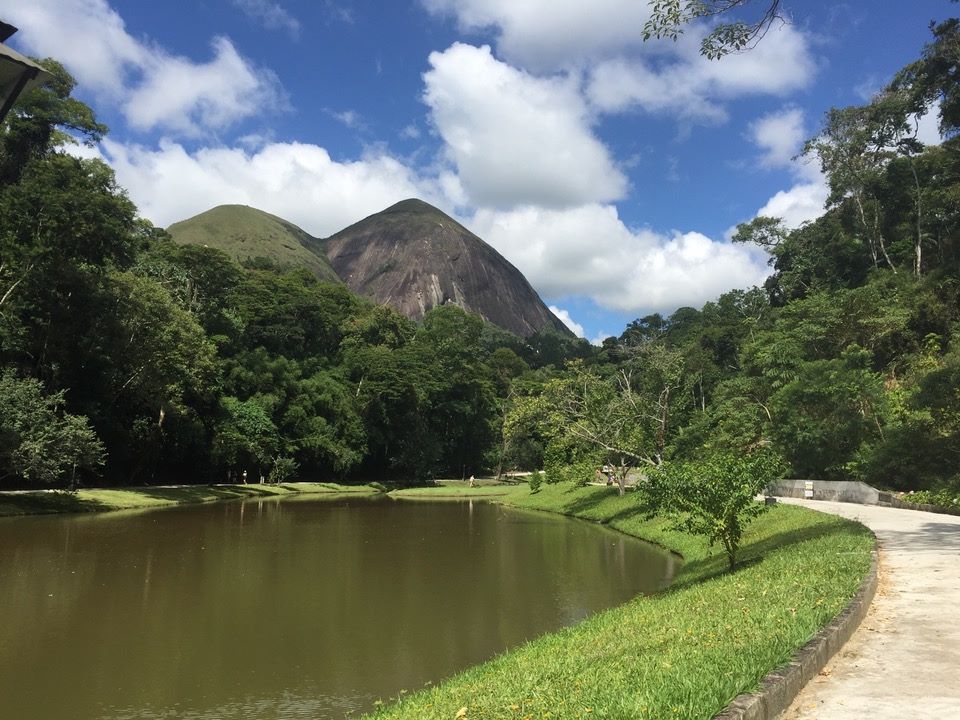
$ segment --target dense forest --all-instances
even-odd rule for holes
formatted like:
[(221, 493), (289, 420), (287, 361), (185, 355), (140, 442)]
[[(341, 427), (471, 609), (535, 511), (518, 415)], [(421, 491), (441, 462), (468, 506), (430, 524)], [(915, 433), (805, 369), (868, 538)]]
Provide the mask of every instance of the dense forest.
[[(640, 318), (598, 348), (549, 331), (522, 340), (448, 305), (434, 309), (418, 324), (300, 270), (257, 260), (240, 266), (218, 250), (177, 243), (142, 219), (105, 164), (63, 151), (69, 142), (95, 143), (106, 131), (87, 106), (70, 97), (73, 82), (61, 66), (46, 60), (57, 79), (23, 97), (2, 126), (0, 153), (0, 483), (11, 486), (226, 481), (242, 477), (372, 479), (412, 482), (432, 478), (545, 467), (547, 481), (591, 479), (599, 465), (615, 465), (621, 480), (630, 470), (720, 453), (772, 448), (798, 478), (858, 479), (896, 489), (956, 487), (960, 477), (960, 169), (960, 20), (935, 25), (931, 43), (868, 104), (831, 110), (802, 152), (829, 180), (830, 196), (822, 217), (793, 231), (763, 216), (739, 227), (733, 241), (759, 244), (770, 253), (773, 273), (763, 288), (730, 291), (702, 308)], [(938, 112), (943, 143), (926, 147), (916, 138), (917, 118)]]

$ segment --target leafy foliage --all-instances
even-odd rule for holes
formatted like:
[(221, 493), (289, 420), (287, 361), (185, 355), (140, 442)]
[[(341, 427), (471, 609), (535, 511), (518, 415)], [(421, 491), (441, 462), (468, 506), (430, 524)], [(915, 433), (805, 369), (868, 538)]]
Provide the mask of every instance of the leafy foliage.
[[(548, 330), (522, 340), (448, 305), (435, 308), (417, 325), (388, 308), (373, 305), (281, 257), (253, 256), (241, 265), (219, 249), (179, 244), (140, 218), (106, 165), (59, 152), (67, 136), (90, 143), (106, 132), (87, 107), (68, 97), (74, 81), (56, 65), (52, 82), (23, 97), (0, 129), (0, 360), (8, 383), (34, 383), (64, 440), (5, 429), (2, 471), (6, 484), (69, 483), (68, 475), (101, 472), (110, 483), (280, 475), (380, 478), (395, 483), (543, 468), (545, 483), (589, 482), (601, 466), (613, 466), (621, 492), (644, 477), (687, 478), (667, 486), (690, 489), (696, 472), (730, 483), (724, 464), (773, 448), (797, 476), (858, 479), (906, 491), (951, 486), (960, 460), (960, 166), (956, 19), (934, 26), (932, 42), (868, 104), (831, 110), (804, 152), (826, 175), (832, 192), (822, 217), (792, 231), (773, 218), (757, 218), (739, 227), (733, 239), (767, 250), (774, 272), (762, 288), (732, 291), (701, 307), (639, 317), (598, 349)], [(687, 20), (760, 9), (760, 16), (717, 26), (706, 54), (749, 47), (780, 14), (777, 2), (656, 0), (648, 34), (673, 37)], [(945, 143), (928, 148), (917, 140), (917, 119), (938, 106)], [(256, 216), (301, 246), (315, 241), (273, 217)], [(10, 405), (22, 428), (40, 426)], [(227, 208), (232, 223), (247, 210)]]
[(64, 392), (46, 395), (38, 381), (31, 379), (19, 379), (8, 372), (0, 375), (0, 478), (18, 474), (31, 482), (47, 485), (67, 481), (74, 488), (77, 469), (97, 470), (104, 463), (103, 446), (90, 426), (87, 418), (63, 412)]
[(707, 537), (711, 544), (719, 543), (726, 554), (730, 569), (734, 569), (745, 526), (767, 508), (755, 500), (768, 484), (782, 476), (782, 463), (776, 455), (768, 451), (759, 451), (748, 455), (718, 453), (698, 462), (675, 462), (667, 463), (650, 473), (649, 481), (642, 487), (643, 503), (649, 515), (673, 516), (676, 529), (693, 534)]
[[(650, 0), (651, 15), (644, 27), (643, 36), (645, 41), (654, 38), (669, 38), (675, 40), (683, 31), (683, 26), (698, 19), (715, 17), (750, 4), (750, 0)], [(727, 54), (751, 48), (760, 40), (774, 22), (784, 22), (780, 10), (780, 0), (762, 0), (761, 4), (765, 7), (759, 18), (749, 21), (720, 22), (701, 42), (701, 54), (710, 59), (717, 59)]]

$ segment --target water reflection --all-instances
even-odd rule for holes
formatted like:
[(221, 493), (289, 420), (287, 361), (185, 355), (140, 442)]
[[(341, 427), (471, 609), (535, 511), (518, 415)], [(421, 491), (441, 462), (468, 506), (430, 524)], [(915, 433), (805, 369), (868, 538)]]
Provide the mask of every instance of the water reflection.
[(410, 503), (352, 498), (334, 502), (261, 500), (116, 516), (6, 519), (0, 522), (0, 601), (5, 610), (0, 635), (0, 717), (77, 718), (335, 718), (369, 709), (374, 701), (440, 679), (535, 636), (662, 585), (673, 561), (668, 555), (602, 528), (545, 514), (516, 512), (484, 503)]

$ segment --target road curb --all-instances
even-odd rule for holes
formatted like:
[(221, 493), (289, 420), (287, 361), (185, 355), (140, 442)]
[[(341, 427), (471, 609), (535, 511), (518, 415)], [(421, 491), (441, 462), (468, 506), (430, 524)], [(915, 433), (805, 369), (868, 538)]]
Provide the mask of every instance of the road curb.
[(774, 720), (789, 707), (793, 700), (810, 680), (818, 674), (849, 639), (865, 617), (876, 592), (878, 579), (878, 552), (874, 547), (870, 568), (857, 592), (846, 608), (801, 648), (787, 664), (767, 674), (761, 681), (759, 692), (740, 694), (720, 713), (712, 720)]

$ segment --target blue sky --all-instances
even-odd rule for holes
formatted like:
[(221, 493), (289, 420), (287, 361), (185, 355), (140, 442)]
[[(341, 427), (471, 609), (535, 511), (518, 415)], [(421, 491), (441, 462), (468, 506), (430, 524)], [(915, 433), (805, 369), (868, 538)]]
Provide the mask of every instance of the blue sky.
[[(826, 192), (817, 168), (790, 160), (830, 107), (862, 103), (906, 63), (916, 58), (929, 36), (928, 25), (957, 9), (946, 0), (895, 2), (784, 1), (791, 22), (775, 26), (753, 51), (714, 62), (699, 58), (696, 45), (708, 26), (690, 26), (679, 42), (642, 43), (645, 0), (368, 0), (207, 0), (176, 4), (121, 0), (0, 0), (0, 17), (21, 28), (11, 43), (23, 52), (62, 60), (78, 80), (77, 93), (112, 130), (100, 147), (82, 151), (109, 162), (145, 217), (162, 227), (222, 203), (245, 203), (285, 217), (315, 235), (326, 236), (399, 200), (416, 195), (454, 215), (519, 267), (543, 297), (579, 333), (592, 340), (620, 332), (628, 321), (651, 312), (701, 305), (724, 291), (761, 282), (768, 269), (761, 253), (726, 242), (731, 228), (759, 213), (779, 215), (794, 226), (819, 214)], [(924, 118), (917, 125), (920, 139), (937, 142), (935, 117)]]

